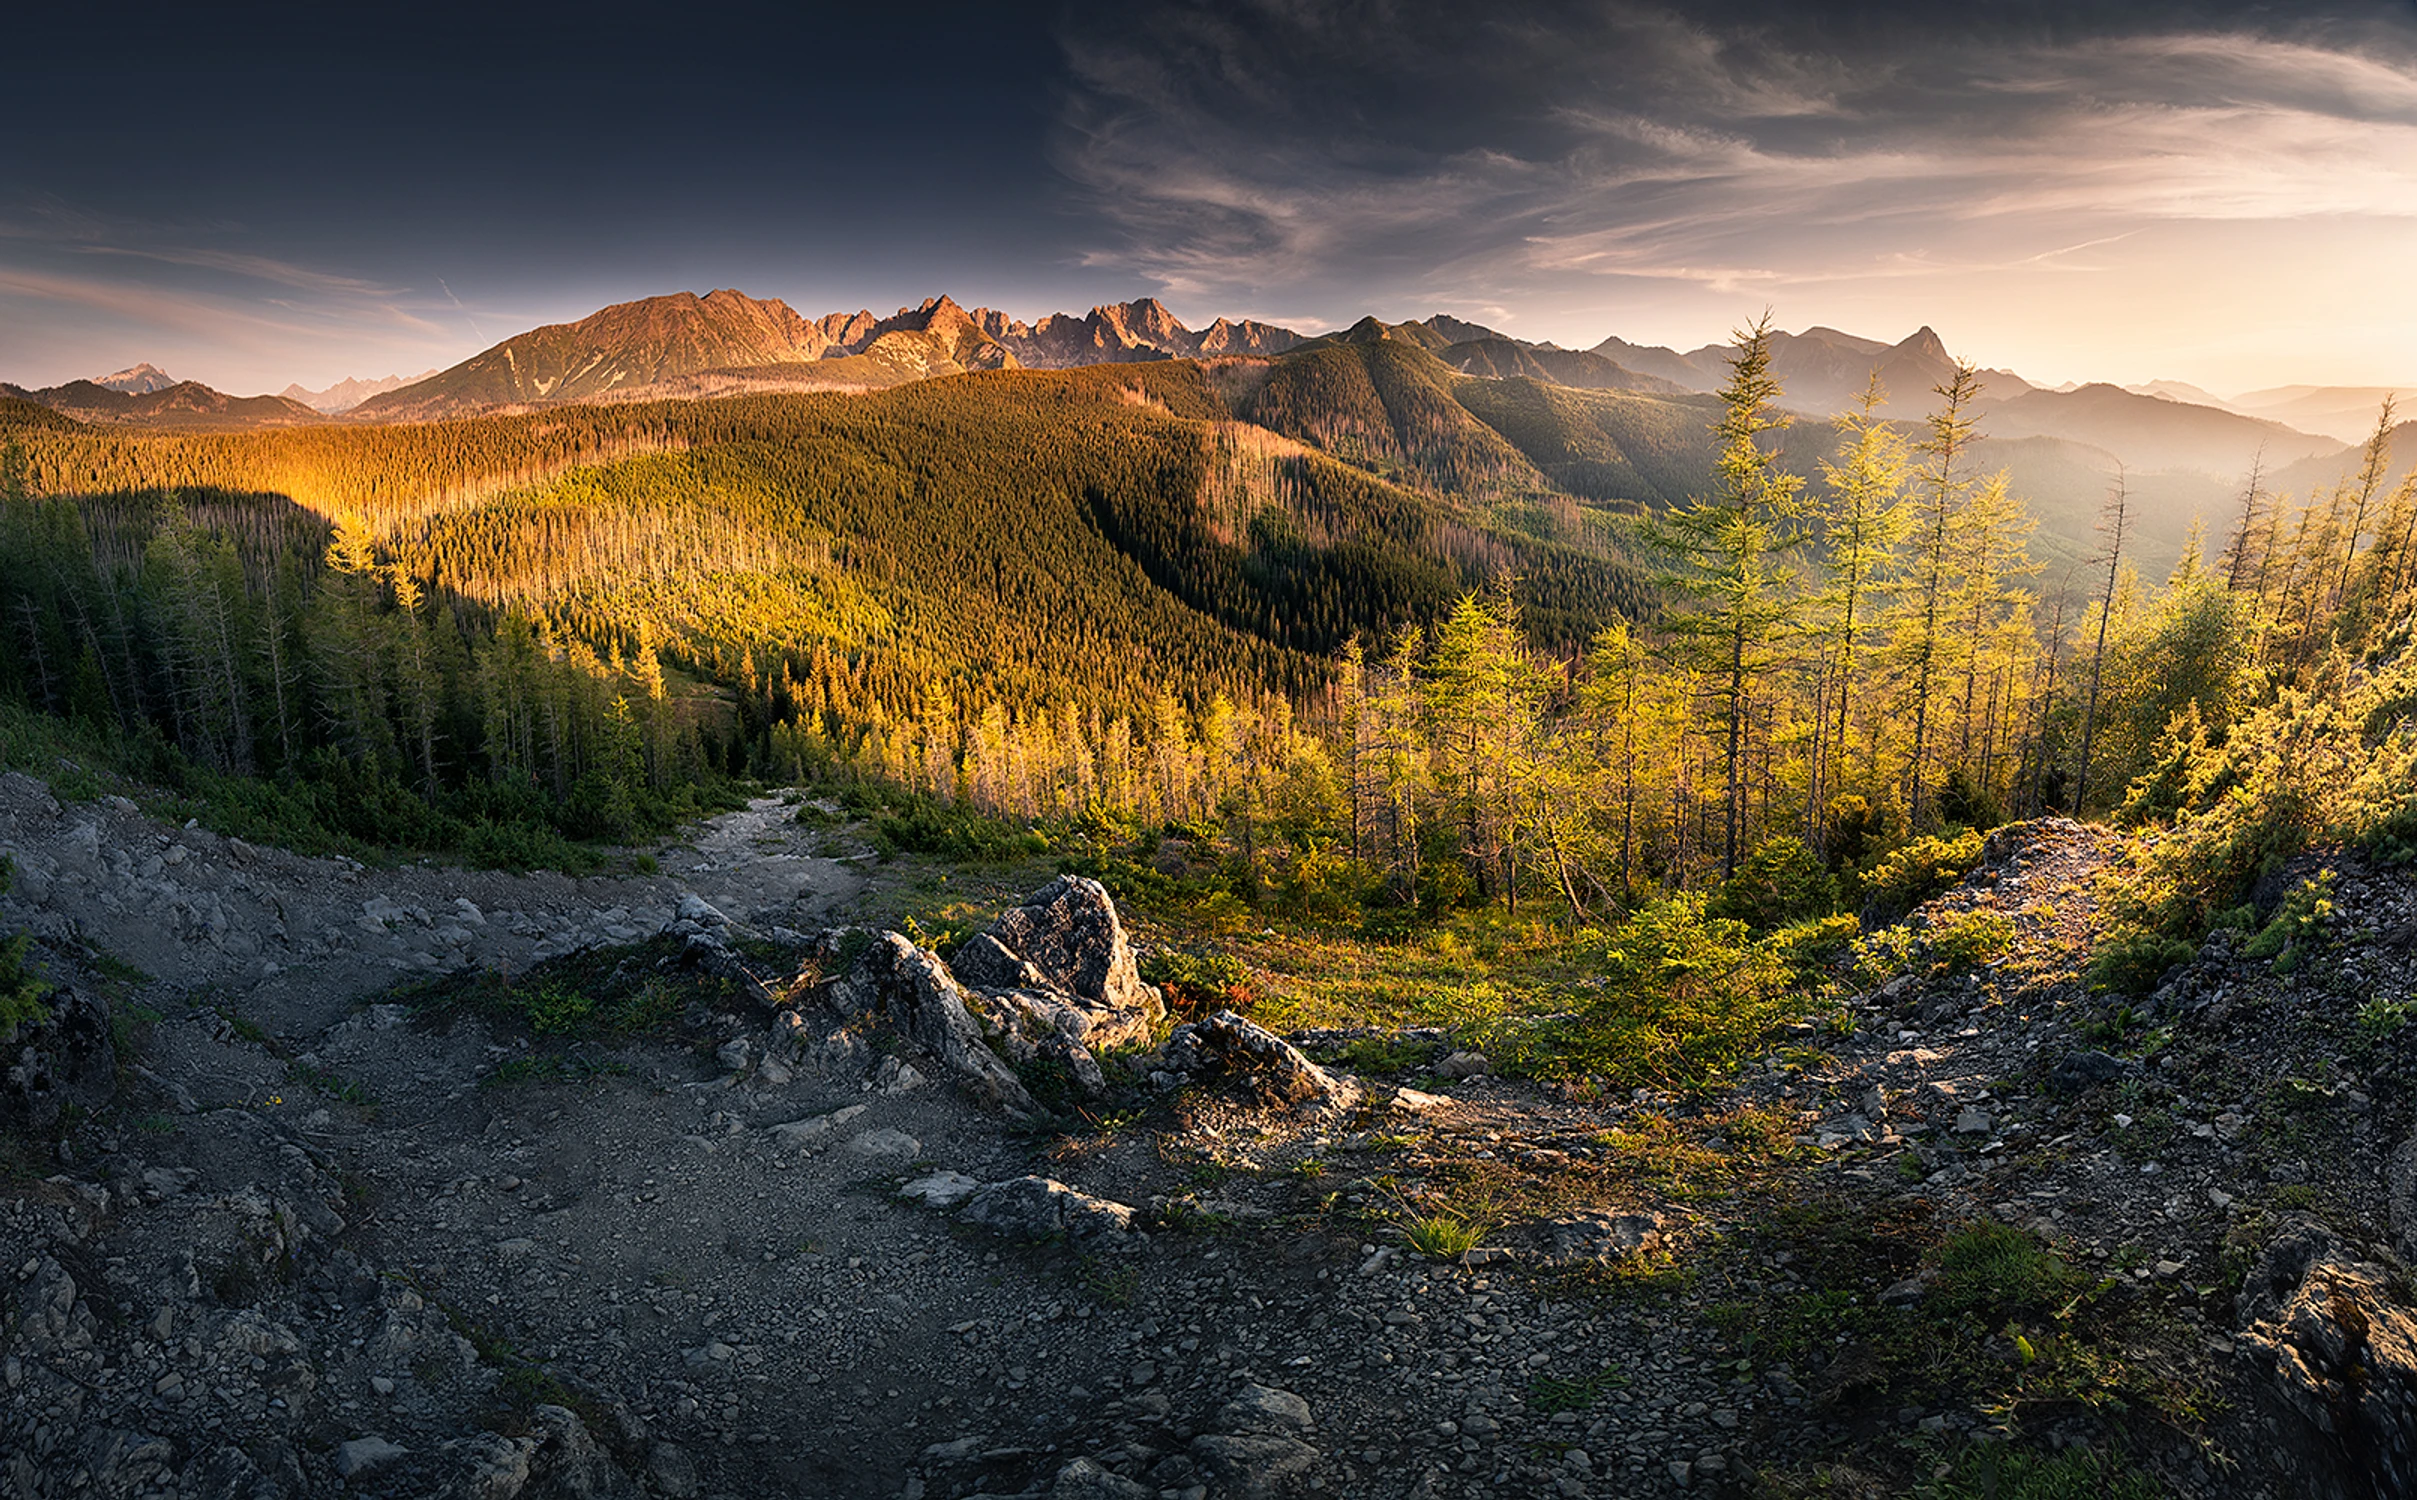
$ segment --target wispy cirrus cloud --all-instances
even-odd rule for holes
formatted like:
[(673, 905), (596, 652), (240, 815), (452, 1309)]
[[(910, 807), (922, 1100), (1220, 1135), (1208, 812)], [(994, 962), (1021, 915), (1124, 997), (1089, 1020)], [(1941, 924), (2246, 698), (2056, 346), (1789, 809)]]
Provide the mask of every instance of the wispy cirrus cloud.
[(2306, 256), (2346, 255), (2364, 264), (2389, 245), (2417, 252), (2417, 24), (2383, 8), (2278, 24), (2269, 14), (2214, 21), (2101, 8), (2030, 33), (1901, 22), (1847, 33), (1784, 10), (1730, 9), (1721, 20), (1644, 4), (1567, 4), (1503, 16), (1453, 6), (1308, 3), (1173, 7), (1066, 39), (1075, 85), (1064, 110), (1058, 160), (1108, 227), (1091, 263), (1141, 273), (1188, 302), (1413, 312), (1483, 303), (1515, 309), (1530, 332), (1700, 294), (1704, 306), (1746, 298), (1864, 306), (1886, 280), (1919, 297), (2024, 303), (2093, 276), (2163, 286), (2178, 297), (2196, 286), (2258, 285), (2266, 307), (2287, 301), (2290, 279), (2241, 262), (2273, 254), (2264, 226), (2304, 228)]
[(38, 385), (96, 373), (100, 363), (148, 359), (181, 374), (241, 388), (274, 386), (292, 378), (297, 351), (332, 348), (349, 365), (382, 361), (415, 368), (460, 357), (465, 317), (449, 293), (442, 301), (385, 281), (316, 268), (242, 247), (241, 226), (210, 223), (150, 223), (106, 215), (51, 197), (0, 207), (0, 377)]

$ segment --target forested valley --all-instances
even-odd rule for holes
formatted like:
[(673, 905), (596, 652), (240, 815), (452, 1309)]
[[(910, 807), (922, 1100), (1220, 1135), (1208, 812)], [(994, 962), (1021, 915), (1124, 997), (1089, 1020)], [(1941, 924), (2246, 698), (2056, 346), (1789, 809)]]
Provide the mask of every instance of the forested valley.
[[(2389, 410), (2353, 472), (2319, 495), (2270, 495), (2255, 479), (2163, 577), (2135, 565), (2136, 502), (2117, 484), (2081, 564), (2048, 596), (2023, 495), (1979, 464), (1978, 375), (1962, 366), (1917, 422), (1884, 419), (1881, 388), (1833, 424), (1791, 420), (1757, 328), (1718, 397), (1658, 398), (1457, 376), (1409, 342), (1334, 340), (1281, 359), (972, 374), (888, 391), (580, 408), (425, 425), (210, 434), (102, 431), (17, 411), (7, 440), (0, 564), (10, 758), (133, 775), (227, 830), (308, 847), (457, 853), (481, 864), (578, 866), (758, 783), (838, 782), (877, 802), (900, 847), (1059, 849), (1069, 861), (1200, 909), (1401, 925), (1473, 908), (1581, 926), (1681, 892), (1764, 929), (1897, 899), (1976, 852), (1979, 829), (2040, 811), (2259, 824), (2228, 878), (2319, 832), (2408, 841), (2407, 643), (2417, 552), (2417, 483), (2391, 483)], [(2274, 759), (2299, 740), (2339, 763), (2325, 778)]]

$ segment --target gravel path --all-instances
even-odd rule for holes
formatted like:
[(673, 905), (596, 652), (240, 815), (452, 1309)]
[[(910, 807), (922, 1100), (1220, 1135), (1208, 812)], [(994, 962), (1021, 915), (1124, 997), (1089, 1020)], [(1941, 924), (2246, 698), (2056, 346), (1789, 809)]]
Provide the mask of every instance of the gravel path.
[[(647, 878), (576, 880), (306, 860), (147, 822), (127, 805), (58, 806), (36, 782), (0, 779), (0, 843), (22, 872), (0, 926), (33, 928), (61, 972), (140, 1015), (138, 1064), (107, 1107), (0, 1197), (4, 1481), (24, 1495), (592, 1494), (886, 1496), (1619, 1496), (1740, 1491), (1833, 1464), (1896, 1489), (1925, 1448), (1992, 1425), (1967, 1398), (1898, 1406), (1863, 1395), (1848, 1355), (1776, 1357), (1758, 1327), (1815, 1294), (1917, 1305), (1926, 1289), (1878, 1260), (1837, 1284), (1777, 1236), (1800, 1206), (2024, 1224), (2158, 1313), (2173, 1377), (2209, 1392), (2208, 1418), (2150, 1453), (2178, 1494), (2282, 1494), (2259, 1441), (2261, 1386), (2233, 1309), (2227, 1241), (2266, 1228), (2290, 1186), (2339, 1196), (2338, 1221), (2389, 1232), (2382, 1183), (2407, 1110), (2346, 1066), (2316, 1086), (2339, 1133), (2267, 1130), (2273, 1100), (2228, 1086), (2215, 1040), (2125, 1048), (2074, 983), (2102, 836), (2054, 823), (2000, 839), (1983, 871), (1927, 913), (2004, 912), (2016, 941), (1981, 969), (1894, 982), (1859, 1000), (1846, 1035), (1804, 1033), (1717, 1097), (1600, 1099), (1491, 1077), (1374, 1079), (1353, 1108), (1284, 1115), (1139, 1083), (1105, 1130), (1030, 1131), (970, 1106), (928, 1054), (800, 998), (792, 1021), (733, 1002), (691, 1005), (666, 1040), (562, 1048), (466, 1014), (433, 1023), (390, 992), (398, 981), (611, 948), (817, 929), (876, 884), (773, 798), (709, 822)], [(1135, 1210), (1132, 1233), (1002, 1234), (899, 1195), (946, 1172), (971, 1186), (1039, 1175)], [(1413, 1254), (1400, 1235), (1405, 1205), (1456, 1192), (1494, 1205), (1484, 1247), (1450, 1265)], [(2218, 951), (2168, 986), (2156, 1022), (2186, 1028), (2251, 985)], [(2097, 1417), (2046, 1413), (2058, 1443), (2104, 1438)], [(82, 943), (156, 976), (111, 981)]]

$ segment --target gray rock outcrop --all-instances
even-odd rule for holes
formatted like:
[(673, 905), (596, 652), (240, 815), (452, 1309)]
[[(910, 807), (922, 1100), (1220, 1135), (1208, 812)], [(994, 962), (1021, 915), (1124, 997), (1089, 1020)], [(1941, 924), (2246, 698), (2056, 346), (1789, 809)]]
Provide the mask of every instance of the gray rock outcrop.
[(950, 969), (936, 956), (895, 932), (882, 934), (859, 955), (844, 975), (824, 986), (828, 1000), (844, 1015), (880, 1014), (949, 1069), (969, 1095), (985, 1107), (1017, 1115), (1033, 1113), (1036, 1106), (1025, 1086), (985, 1041), (983, 1031)]
[(114, 1092), (117, 1062), (108, 1007), (101, 999), (76, 988), (53, 989), (41, 999), (48, 1018), (19, 1028), (0, 1048), (0, 1127), (37, 1135), (48, 1132), (71, 1105), (89, 1113), (107, 1103)]
[(984, 992), (994, 1020), (1025, 1041), (1037, 1041), (1050, 1032), (1089, 1052), (1146, 1042), (1166, 1014), (1160, 993), (1140, 979), (1136, 958), (1110, 896), (1096, 880), (1066, 875), (1041, 888), (961, 947), (951, 966), (962, 983)]
[(2301, 1220), (2272, 1240), (2238, 1298), (2243, 1327), (2237, 1346), (2278, 1426), (2278, 1453), (2312, 1495), (2347, 1500), (2417, 1492), (2417, 1314), (2394, 1298), (2392, 1267), (2364, 1260), (2320, 1225)]
[(1309, 1406), (1298, 1394), (1257, 1384), (1244, 1387), (1220, 1409), (1216, 1420), (1220, 1431), (1195, 1436), (1188, 1451), (1197, 1466), (1222, 1484), (1222, 1492), (1247, 1500), (1260, 1500), (1297, 1491), (1312, 1475), (1323, 1455), (1301, 1437), (1315, 1426)]

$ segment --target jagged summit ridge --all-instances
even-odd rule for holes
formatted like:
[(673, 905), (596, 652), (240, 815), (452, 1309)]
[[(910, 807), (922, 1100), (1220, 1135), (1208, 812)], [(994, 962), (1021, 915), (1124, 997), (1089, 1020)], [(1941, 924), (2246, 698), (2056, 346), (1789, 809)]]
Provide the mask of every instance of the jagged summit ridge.
[(614, 304), (575, 322), (533, 329), (416, 383), (368, 396), (353, 411), (366, 418), (423, 419), (470, 411), (567, 402), (707, 394), (734, 388), (875, 387), (964, 371), (1075, 366), (1173, 358), (1274, 355), (1304, 343), (1302, 334), (1268, 324), (1219, 318), (1207, 330), (1192, 331), (1155, 297), (1093, 307), (1087, 315), (1051, 314), (1029, 323), (988, 307), (967, 308), (945, 293), (883, 317), (866, 308), (805, 318), (778, 299), (756, 299), (732, 288), (700, 294), (684, 292)]

